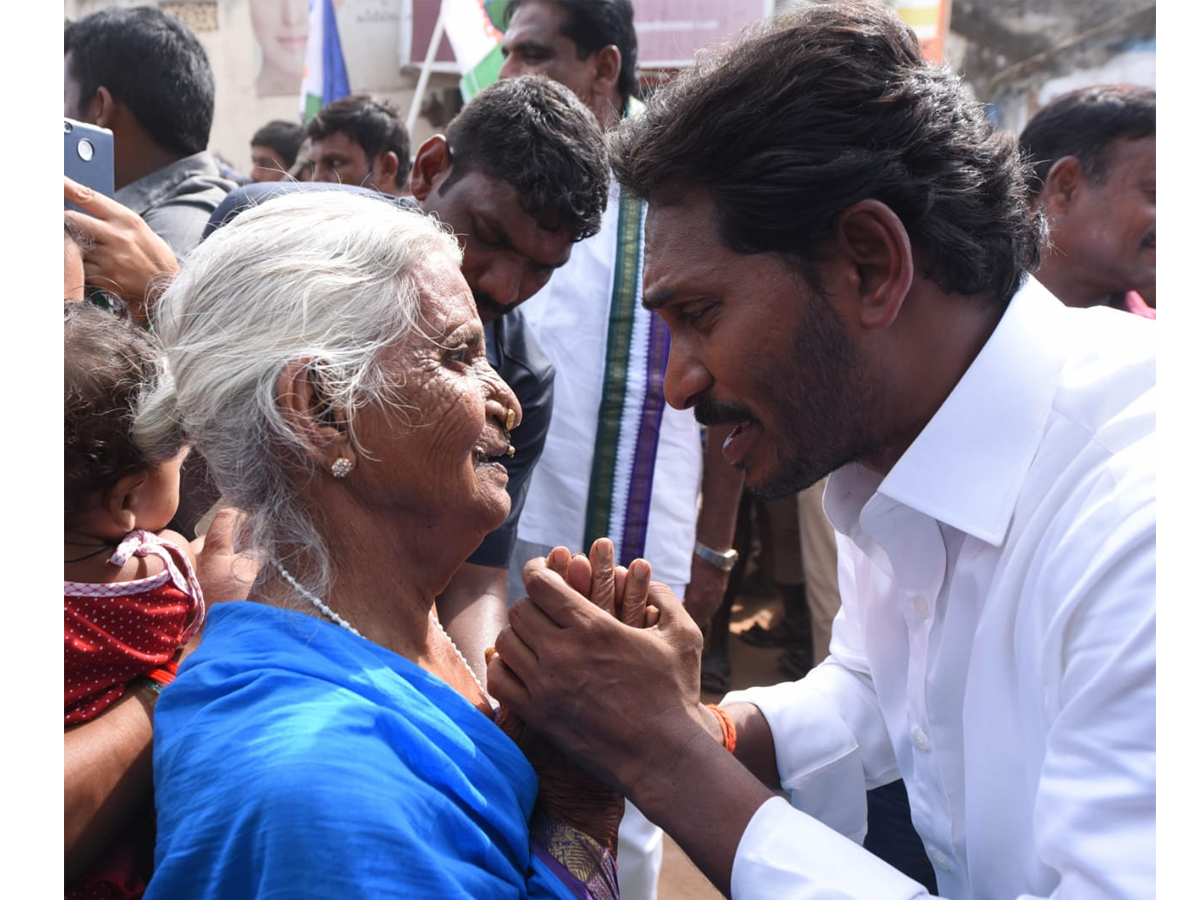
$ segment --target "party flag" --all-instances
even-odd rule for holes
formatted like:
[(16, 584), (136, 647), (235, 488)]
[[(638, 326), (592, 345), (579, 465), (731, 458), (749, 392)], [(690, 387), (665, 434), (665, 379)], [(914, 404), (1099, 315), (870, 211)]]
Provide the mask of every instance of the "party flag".
[(309, 27), (304, 71), (300, 99), (300, 114), (303, 121), (307, 122), (326, 104), (350, 94), (349, 78), (343, 54), (332, 0), (309, 0)]

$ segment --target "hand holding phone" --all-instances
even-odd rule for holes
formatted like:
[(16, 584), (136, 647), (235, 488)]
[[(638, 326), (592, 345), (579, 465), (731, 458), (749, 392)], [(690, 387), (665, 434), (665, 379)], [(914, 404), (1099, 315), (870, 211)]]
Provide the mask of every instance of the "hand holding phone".
[[(108, 129), (64, 118), (64, 174), (79, 183), (99, 193), (111, 198), (114, 193), (114, 156), (112, 132)], [(78, 208), (66, 201), (65, 208)]]
[(84, 249), (84, 268), (88, 284), (114, 293), (125, 301), (134, 320), (143, 325), (148, 323), (149, 309), (157, 295), (155, 288), (166, 283), (178, 269), (178, 263), (170, 246), (149, 227), (141, 217), (120, 203), (64, 176), (64, 198), (69, 208), (65, 214), (90, 240), (90, 245)]

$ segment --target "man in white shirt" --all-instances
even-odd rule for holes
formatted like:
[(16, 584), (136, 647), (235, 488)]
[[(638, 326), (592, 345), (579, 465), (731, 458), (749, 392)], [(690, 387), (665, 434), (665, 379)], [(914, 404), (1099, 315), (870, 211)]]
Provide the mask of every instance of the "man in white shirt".
[(1024, 273), (1036, 267), (1045, 225), (1024, 203), (1024, 167), (1012, 137), (996, 132), (950, 72), (925, 64), (913, 34), (882, 4), (808, 4), (662, 91), (614, 143), (614, 167), (623, 187), (647, 199), (645, 301), (672, 329), (665, 396), (708, 422), (735, 423), (724, 452), (756, 491), (771, 497), (829, 477), (824, 506), (838, 533), (842, 610), (834, 624), (831, 656), (801, 681), (731, 694), (717, 711), (699, 704), (700, 636), (668, 589), (651, 588), (660, 619), (642, 630), (620, 624), (535, 562), (488, 670), (492, 693), (593, 771), (604, 774), (673, 837), (717, 886), (734, 897), (912, 898), (926, 890), (859, 847), (866, 826), (865, 791), (901, 776), (943, 897), (1151, 897), (1155, 891), (1155, 337), (1153, 323), (1108, 309), (1067, 309)]

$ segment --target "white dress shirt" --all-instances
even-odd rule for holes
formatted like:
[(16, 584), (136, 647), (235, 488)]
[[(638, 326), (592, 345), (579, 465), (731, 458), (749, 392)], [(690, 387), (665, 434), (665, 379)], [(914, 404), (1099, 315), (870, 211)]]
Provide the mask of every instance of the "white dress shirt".
[(842, 610), (834, 624), (831, 657), (801, 681), (728, 695), (758, 705), (772, 729), (781, 781), (793, 804), (776, 797), (759, 809), (742, 836), (733, 868), (732, 897), (848, 897), (875, 900), (924, 896), (923, 888), (858, 847), (866, 830), (865, 790), (904, 777), (914, 822), (937, 874), (940, 895), (951, 898), (1149, 898), (1155, 895), (1155, 618), (1155, 323), (1113, 309), (1067, 309), (1030, 278), (975, 361), (925, 429), (884, 479), (854, 464), (830, 476), (825, 508), (838, 533)]

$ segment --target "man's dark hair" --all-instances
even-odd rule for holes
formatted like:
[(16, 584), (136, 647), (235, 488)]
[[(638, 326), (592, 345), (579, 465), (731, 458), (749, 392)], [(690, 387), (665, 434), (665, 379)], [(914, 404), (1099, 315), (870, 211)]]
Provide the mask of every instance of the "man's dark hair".
[(131, 430), (136, 405), (141, 394), (159, 374), (159, 346), (153, 336), (120, 317), (86, 301), (64, 303), (65, 469), (65, 509), (71, 513), (87, 495), (110, 486), (126, 475), (155, 464), (133, 441)]
[[(575, 44), (578, 58), (584, 59), (607, 45), (615, 45), (621, 54), (621, 68), (617, 86), (623, 102), (637, 95), (637, 37), (633, 22), (634, 12), (631, 0), (554, 0), (567, 16), (561, 32)], [(504, 14), (506, 28), (524, 0), (508, 0)]]
[(1031, 198), (1040, 193), (1045, 179), (1054, 163), (1065, 156), (1074, 156), (1080, 160), (1084, 174), (1095, 185), (1105, 179), (1110, 147), (1119, 139), (1135, 140), (1156, 134), (1156, 92), (1148, 88), (1124, 84), (1106, 84), (1078, 89), (1060, 96), (1037, 113), (1026, 125), (1019, 138), (1021, 147), (1033, 170), (1027, 184)]
[[(181, 20), (153, 6), (106, 8), (64, 25), (64, 53), (71, 53), (70, 73), (80, 86), (80, 104), (87, 104), (100, 86), (106, 87), (116, 100), (127, 106), (135, 119), (157, 144), (168, 152), (188, 156), (207, 148), (214, 112), (214, 84), (210, 64), (201, 43)], [(83, 117), (83, 109), (71, 112), (77, 118)]]
[(305, 128), (298, 123), (281, 120), (273, 120), (257, 130), (251, 140), (251, 144), (269, 147), (283, 162), (288, 169), (293, 165), (300, 147), (305, 138)]
[(996, 131), (979, 105), (970, 101), (953, 73), (923, 60), (917, 39), (892, 10), (878, 3), (811, 4), (761, 25), (743, 40), (657, 93), (642, 116), (624, 120), (609, 144), (617, 179), (636, 195), (668, 202), (693, 188), (704, 189), (714, 205), (719, 236), (731, 249), (744, 254), (775, 252), (792, 256), (808, 278), (842, 211), (863, 199), (877, 199), (899, 217), (913, 245), (916, 265), (946, 293), (981, 294), (1005, 306), (1028, 270), (1035, 269), (1046, 226), (1024, 199), (1025, 170), (1013, 135)]
[(406, 187), (412, 165), (409, 135), (397, 109), (386, 101), (364, 94), (354, 94), (326, 104), (307, 124), (306, 135), (314, 141), (321, 140), (333, 134), (342, 133), (363, 148), (371, 168), (380, 154), (390, 151), (395, 153), (399, 161), (396, 179), (398, 187)]
[(608, 199), (609, 169), (603, 136), (595, 117), (567, 87), (543, 76), (524, 76), (495, 82), (477, 95), (451, 122), (445, 132), (451, 155), (452, 172), (438, 190), (443, 194), (465, 174), (474, 171), (510, 183), (519, 195), (521, 208), (549, 230), (566, 228), (577, 242), (596, 234)]

